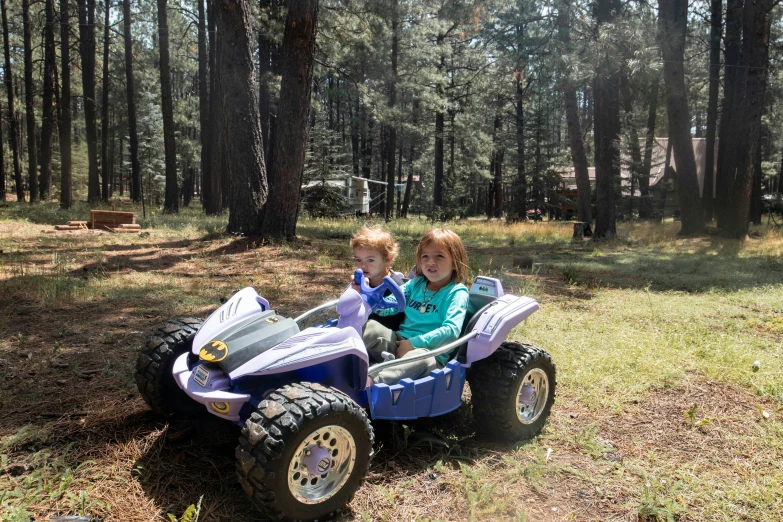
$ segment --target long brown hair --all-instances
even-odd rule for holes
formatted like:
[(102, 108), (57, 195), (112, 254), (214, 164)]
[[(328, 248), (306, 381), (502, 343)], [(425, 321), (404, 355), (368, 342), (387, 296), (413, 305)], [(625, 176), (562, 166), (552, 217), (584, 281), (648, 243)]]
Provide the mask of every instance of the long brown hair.
[(422, 249), (433, 242), (447, 250), (452, 259), (452, 268), (451, 281), (455, 281), (461, 283), (466, 283), (468, 273), (467, 256), (463, 243), (457, 234), (451, 230), (443, 228), (437, 228), (427, 231), (418, 244), (416, 252), (416, 259), (415, 274), (418, 276), (424, 275), (420, 267)]

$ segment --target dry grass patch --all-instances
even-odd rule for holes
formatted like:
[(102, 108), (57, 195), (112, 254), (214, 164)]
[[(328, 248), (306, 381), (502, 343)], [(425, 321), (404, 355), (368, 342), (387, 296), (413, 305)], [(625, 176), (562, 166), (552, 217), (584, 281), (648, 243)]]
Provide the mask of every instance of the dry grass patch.
[[(676, 225), (620, 224), (620, 241), (570, 244), (571, 224), (506, 224), (472, 221), (452, 225), (466, 242), (473, 272), (498, 276), (511, 291), (536, 297), (543, 308), (512, 336), (548, 348), (558, 366), (559, 395), (544, 435), (518, 447), (477, 439), (469, 407), (442, 418), (406, 423), (376, 422), (377, 454), (366, 483), (338, 520), (560, 521), (565, 520), (742, 520), (775, 521), (783, 518), (782, 451), (783, 348), (779, 327), (783, 305), (783, 281), (779, 271), (783, 236), (773, 228), (761, 229), (761, 238), (744, 242), (675, 238)], [(0, 219), (0, 404), (0, 516), (3, 522), (43, 520), (54, 514), (89, 514), (107, 521), (160, 521), (168, 510), (178, 516), (202, 498), (200, 521), (258, 521), (233, 472), (237, 429), (213, 419), (167, 422), (150, 413), (135, 391), (133, 375), (137, 349), (152, 330), (171, 317), (210, 314), (222, 298), (247, 285), (255, 286), (281, 313), (293, 316), (341, 292), (351, 271), (347, 239), (361, 224), (355, 221), (303, 221), (297, 243), (262, 246), (220, 234), (221, 220), (186, 211), (176, 219), (151, 215), (143, 236), (86, 234), (57, 236), (40, 232), (67, 216), (45, 206), (4, 209)], [(398, 269), (410, 265), (415, 242), (431, 223), (413, 220), (390, 224), (404, 249)], [(532, 267), (514, 268), (514, 256), (531, 256)], [(762, 362), (758, 373), (750, 369), (754, 360)]]

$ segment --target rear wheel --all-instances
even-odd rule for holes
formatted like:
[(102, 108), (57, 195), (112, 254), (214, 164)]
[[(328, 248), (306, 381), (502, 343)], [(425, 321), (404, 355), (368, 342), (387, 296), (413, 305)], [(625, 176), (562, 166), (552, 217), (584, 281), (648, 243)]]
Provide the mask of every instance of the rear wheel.
[(471, 391), (471, 399), (474, 418), (483, 432), (492, 437), (510, 440), (517, 440), (534, 437), (540, 433), (549, 415), (554, 402), (556, 383), (556, 368), (547, 352), (534, 346), (513, 342), (505, 342), (489, 357), (474, 364), (468, 378)]
[(183, 353), (190, 352), (194, 336), (204, 321), (194, 318), (183, 318), (170, 321), (148, 338), (137, 359), (135, 380), (140, 393), (145, 401), (155, 412), (164, 414), (204, 412), (204, 406), (190, 399), (177, 385), (172, 374), (172, 370), (175, 359)]
[(365, 412), (349, 397), (336, 389), (310, 383), (298, 383), (281, 388), (262, 401), (246, 422), (236, 451), (238, 479), (255, 506), (272, 520), (321, 520), (331, 517), (335, 511), (349, 503), (363, 481), (373, 455), (374, 433)]

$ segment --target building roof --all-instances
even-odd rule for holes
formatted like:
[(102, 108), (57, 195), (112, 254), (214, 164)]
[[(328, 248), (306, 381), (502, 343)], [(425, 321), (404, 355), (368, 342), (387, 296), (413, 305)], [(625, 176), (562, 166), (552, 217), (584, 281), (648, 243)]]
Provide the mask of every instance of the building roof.
[[(664, 177), (665, 171), (666, 152), (668, 145), (668, 138), (655, 137), (653, 144), (649, 187), (655, 187)], [(700, 193), (703, 193), (706, 151), (706, 138), (692, 138), (692, 142), (696, 161), (696, 167)], [(560, 176), (565, 184), (565, 190), (576, 190), (574, 171), (573, 167), (562, 167), (554, 170)], [(630, 158), (624, 152), (621, 156), (621, 183), (623, 187), (630, 187)], [(716, 137), (715, 144), (713, 168), (713, 192), (714, 194), (717, 166), (718, 140)], [(591, 182), (595, 182), (595, 167), (588, 167), (588, 175)], [(673, 152), (670, 159), (671, 166), (676, 172), (677, 168)], [(640, 138), (640, 144), (644, 153), (645, 142)]]

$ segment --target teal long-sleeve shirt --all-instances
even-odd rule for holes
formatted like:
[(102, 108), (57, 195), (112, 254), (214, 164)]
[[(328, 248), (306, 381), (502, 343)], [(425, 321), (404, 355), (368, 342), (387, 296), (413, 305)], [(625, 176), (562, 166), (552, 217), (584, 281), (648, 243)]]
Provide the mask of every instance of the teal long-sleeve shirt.
[[(409, 340), (413, 348), (422, 348), (433, 350), (455, 340), (459, 337), (466, 314), (469, 295), (467, 288), (463, 284), (451, 282), (439, 290), (434, 294), (427, 289), (426, 298), (424, 292), (428, 280), (423, 276), (418, 276), (405, 284), (402, 288), (406, 299), (405, 318), (398, 331), (400, 336)], [(442, 366), (449, 361), (449, 354), (443, 354), (437, 357)], [(423, 305), (424, 312), (420, 311)]]

